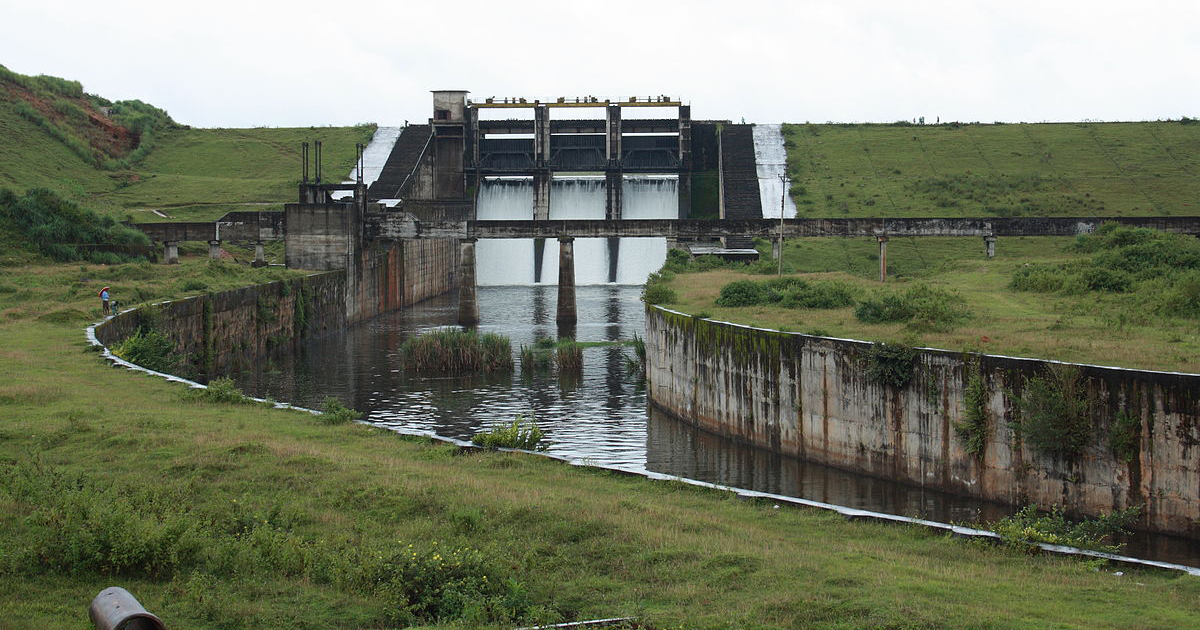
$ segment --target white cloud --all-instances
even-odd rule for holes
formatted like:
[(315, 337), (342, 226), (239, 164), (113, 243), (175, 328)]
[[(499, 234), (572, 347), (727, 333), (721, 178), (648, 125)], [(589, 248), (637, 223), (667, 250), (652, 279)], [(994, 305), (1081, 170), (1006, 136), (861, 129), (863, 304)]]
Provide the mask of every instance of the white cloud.
[(275, 3), (221, 0), (186, 5), (138, 0), (34, 3), (0, 0), (6, 26), (0, 45), (0, 62), (19, 72), (52, 74), (82, 81), (88, 90), (111, 98), (138, 98), (168, 109), (179, 121), (199, 126), (313, 125), (420, 120), (429, 117), (429, 89), (469, 88), (475, 96), (520, 96), (674, 94), (692, 101), (694, 117), (758, 121), (888, 121), (918, 117), (966, 120), (1150, 119), (1200, 114), (1200, 6), (1187, 2), (1150, 2), (1137, 5), (1097, 2), (793, 2), (700, 0), (688, 3), (616, 0), (588, 3), (553, 1), (364, 2), (342, 5), (311, 2)]

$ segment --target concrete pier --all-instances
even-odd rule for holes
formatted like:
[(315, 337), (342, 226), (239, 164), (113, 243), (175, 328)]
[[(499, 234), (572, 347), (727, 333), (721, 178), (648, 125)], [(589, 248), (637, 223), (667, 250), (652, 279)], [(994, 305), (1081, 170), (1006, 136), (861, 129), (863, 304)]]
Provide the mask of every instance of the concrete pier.
[(559, 237), (560, 252), (557, 312), (556, 321), (560, 324), (574, 324), (577, 320), (573, 246), (574, 237)]
[(458, 324), (464, 326), (476, 326), (480, 320), (477, 292), (475, 249), (476, 239), (470, 238), (460, 240)]
[(621, 170), (611, 170), (606, 172), (605, 178), (606, 200), (606, 211), (605, 218), (608, 220), (618, 220), (622, 218), (623, 190), (623, 176)]
[(993, 235), (988, 235), (984, 237), (986, 256), (989, 260), (995, 257), (995, 249), (996, 237)]
[(178, 241), (164, 241), (164, 264), (179, 264), (178, 249)]
[(220, 260), (222, 251), (221, 248), (221, 240), (209, 240), (209, 258), (212, 260)]
[(533, 175), (534, 201), (533, 216), (533, 220), (549, 220), (550, 204), (550, 192), (552, 176), (549, 169), (536, 171)]
[(252, 263), (252, 267), (263, 267), (267, 265), (265, 257), (264, 245), (262, 241), (255, 242), (255, 257)]

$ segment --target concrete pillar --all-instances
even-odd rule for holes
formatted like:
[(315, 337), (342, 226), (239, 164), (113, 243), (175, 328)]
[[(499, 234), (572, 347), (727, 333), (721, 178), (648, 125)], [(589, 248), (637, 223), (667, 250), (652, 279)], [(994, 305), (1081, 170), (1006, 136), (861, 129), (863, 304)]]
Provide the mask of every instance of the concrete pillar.
[(463, 326), (473, 326), (479, 323), (480, 318), (477, 294), (475, 248), (476, 238), (460, 239), (459, 285), (458, 323)]
[(551, 129), (548, 105), (540, 104), (534, 107), (535, 118), (534, 133), (534, 152), (536, 168), (549, 168), (551, 149)]
[(535, 172), (533, 177), (534, 197), (533, 220), (548, 220), (550, 211), (550, 192), (552, 177), (549, 170), (540, 170)]
[(209, 250), (209, 256), (211, 260), (219, 260), (221, 257), (221, 240), (210, 240), (208, 242), (210, 247)]
[(256, 241), (255, 246), (255, 256), (251, 267), (263, 267), (267, 265), (265, 258), (264, 245), (262, 241)]
[(986, 254), (987, 258), (991, 259), (995, 257), (995, 249), (996, 237), (993, 235), (988, 235), (984, 237)]
[(782, 240), (778, 237), (772, 237), (772, 258), (777, 261), (781, 258), (782, 254)]
[(564, 236), (558, 238), (560, 246), (559, 274), (557, 312), (556, 321), (560, 324), (574, 324), (577, 320), (573, 250), (574, 237)]
[(606, 157), (609, 169), (619, 169), (622, 153), (622, 120), (621, 107), (616, 104), (611, 104), (606, 107)]
[(679, 108), (679, 134), (678, 139), (679, 175), (677, 195), (678, 201), (678, 219), (686, 219), (690, 216), (691, 207), (692, 140), (690, 106), (682, 104)]
[(605, 218), (608, 220), (619, 220), (622, 216), (623, 192), (623, 173), (619, 170), (608, 170), (606, 173), (606, 214)]
[(880, 281), (885, 283), (887, 275), (887, 248), (888, 236), (878, 236), (877, 238), (879, 245), (880, 275)]
[(164, 264), (179, 264), (178, 249), (178, 241), (164, 241)]

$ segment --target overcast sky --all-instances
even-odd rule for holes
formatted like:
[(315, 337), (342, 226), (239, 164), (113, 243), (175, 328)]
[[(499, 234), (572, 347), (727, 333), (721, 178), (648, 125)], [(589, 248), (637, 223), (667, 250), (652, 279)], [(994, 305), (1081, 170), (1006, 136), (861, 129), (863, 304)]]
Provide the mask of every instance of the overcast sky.
[(430, 89), (466, 89), (476, 98), (514, 95), (542, 98), (583, 95), (617, 98), (638, 94), (671, 94), (693, 104), (693, 118), (759, 122), (890, 121), (916, 118), (971, 121), (1141, 120), (1200, 115), (1200, 1), (1087, 2), (992, 2), (716, 1), (446, 0), (438, 2), (273, 2), (213, 0), (192, 3), (128, 0), (0, 0), (0, 63), (23, 74), (49, 74), (82, 81), (86, 90), (115, 100), (137, 98), (167, 109), (178, 122), (205, 127), (344, 125), (362, 122), (396, 124), (430, 117)]

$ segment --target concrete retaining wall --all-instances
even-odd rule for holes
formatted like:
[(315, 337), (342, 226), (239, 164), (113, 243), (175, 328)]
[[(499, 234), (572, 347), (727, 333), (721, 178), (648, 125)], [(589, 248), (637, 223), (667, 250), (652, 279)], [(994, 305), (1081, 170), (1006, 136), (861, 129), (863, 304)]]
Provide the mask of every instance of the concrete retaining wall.
[[(1060, 505), (1075, 515), (1094, 515), (1143, 504), (1143, 528), (1200, 538), (1200, 376), (1080, 365), (1094, 409), (1094, 430), (1082, 456), (1070, 460), (1041, 454), (1022, 444), (1012, 428), (1016, 412), (1012, 396), (1019, 395), (1027, 377), (1047, 373), (1047, 361), (921, 349), (909, 384), (899, 389), (868, 380), (865, 370), (870, 343), (764, 330), (697, 318), (650, 306), (645, 320), (650, 404), (712, 432), (783, 453), (854, 471), (1010, 504)], [(969, 455), (953, 427), (964, 418), (964, 390), (972, 374), (980, 375), (986, 391), (987, 438), (981, 456)], [(1137, 418), (1142, 428), (1136, 454), (1129, 463), (1112, 453), (1110, 430), (1120, 413)]]
[(139, 309), (125, 312), (95, 327), (97, 339), (107, 347), (120, 342), (147, 322), (176, 341), (176, 350), (190, 375), (223, 373), (262, 355), (271, 347), (340, 330), (357, 322), (441, 294), (453, 288), (458, 252), (456, 241), (423, 240), (380, 244), (361, 250), (362, 262), (350, 273), (340, 270), (173, 301), (151, 309)]

